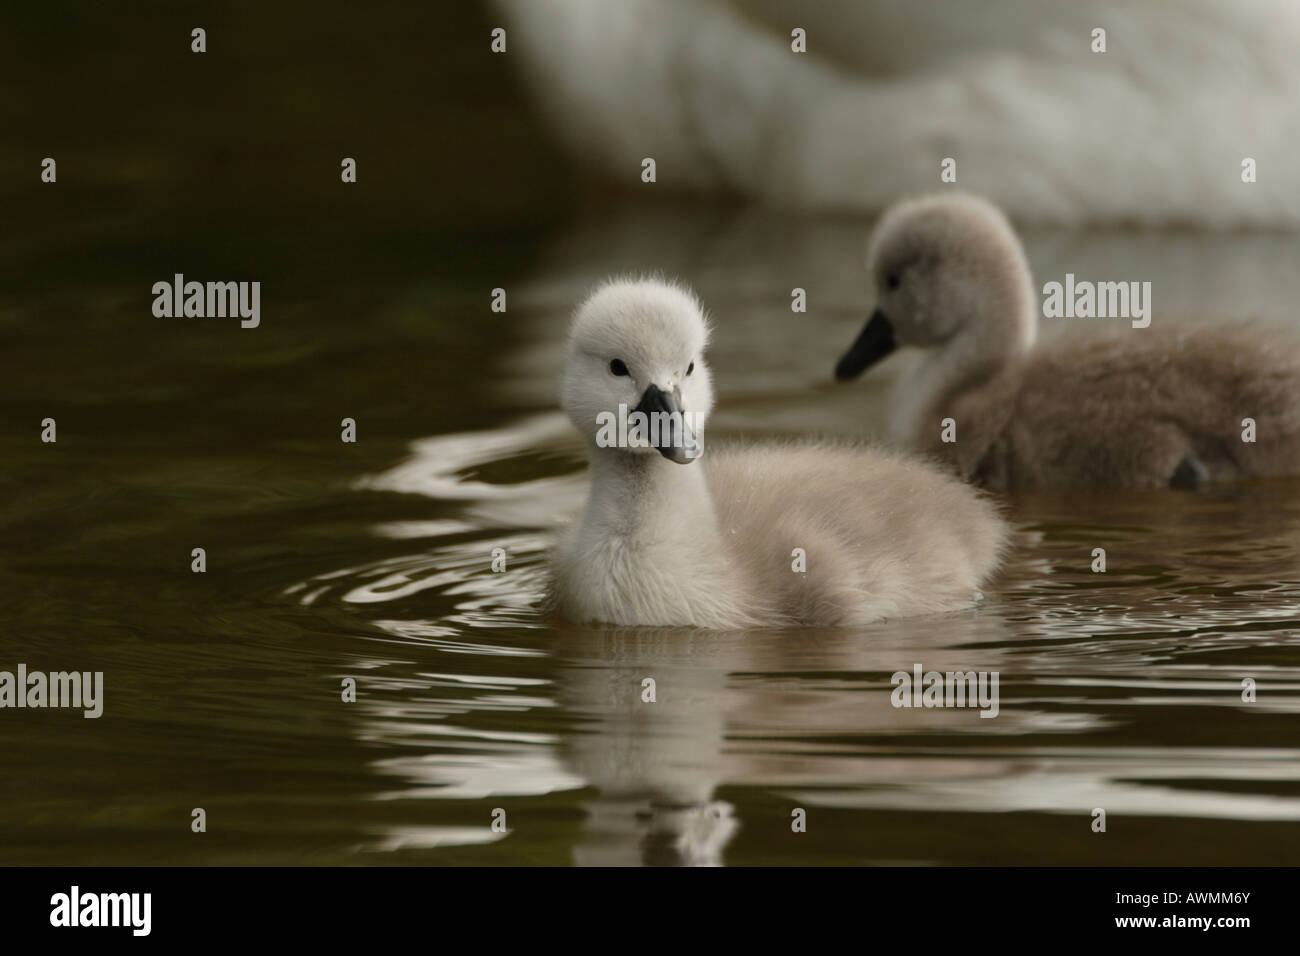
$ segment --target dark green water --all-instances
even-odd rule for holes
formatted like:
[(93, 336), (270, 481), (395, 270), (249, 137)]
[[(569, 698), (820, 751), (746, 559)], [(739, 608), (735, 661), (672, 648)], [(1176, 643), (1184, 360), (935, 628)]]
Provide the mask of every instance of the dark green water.
[[(801, 222), (659, 206), (608, 211), (568, 226), (482, 234), (392, 229), (332, 231), (328, 217), (246, 234), (225, 223), (185, 238), (140, 222), (22, 257), (0, 306), (4, 361), (0, 487), (0, 668), (103, 670), (106, 700), (98, 721), (67, 710), (0, 711), (0, 863), (472, 864), (673, 863), (1294, 864), (1300, 856), (1300, 483), (1282, 480), (1204, 494), (1057, 496), (1012, 502), (1018, 548), (981, 608), (967, 614), (848, 630), (729, 634), (553, 628), (536, 613), (547, 539), (583, 495), (582, 452), (554, 408), (560, 343), (569, 310), (586, 285), (610, 271), (663, 269), (696, 283), (715, 315), (712, 361), (721, 402), (709, 437), (878, 432), (888, 374), (847, 389), (827, 385), (835, 355), (852, 336), (868, 299), (856, 257), (867, 222)], [(196, 276), (262, 279), (262, 327), (219, 319), (154, 319), (149, 286), (179, 269)], [(894, 710), (889, 674), (915, 665), (1000, 671), (1001, 715), (988, 721), (972, 710)], [(1152, 268), (1192, 274), (1183, 258), (1161, 267), (1160, 253), (1200, 239), (1120, 236), (1037, 238), (1030, 249), (1045, 272), (1057, 246), (1106, 264), (1145, 254)], [(789, 289), (809, 288), (809, 314), (791, 315)], [(1283, 310), (1287, 279), (1256, 310)], [(495, 286), (509, 291), (507, 314), (487, 308)], [(357, 420), (358, 443), (340, 442), (341, 418)], [(44, 417), (57, 419), (57, 444), (38, 440)], [(490, 572), (492, 548), (506, 548), (508, 571)], [(1108, 572), (1091, 572), (1092, 548), (1107, 549)], [(358, 680), (356, 703), (340, 701), (342, 678)], [(1258, 701), (1241, 702), (1242, 677), (1258, 681)], [(194, 547), (207, 549), (207, 573), (190, 572)], [(656, 678), (658, 702), (640, 702), (644, 677)], [(207, 810), (207, 833), (190, 832), (194, 807)], [(807, 833), (791, 832), (792, 809), (807, 810)], [(1090, 830), (1095, 807), (1107, 810), (1107, 833)], [(494, 809), (504, 809), (508, 833), (491, 830)]]

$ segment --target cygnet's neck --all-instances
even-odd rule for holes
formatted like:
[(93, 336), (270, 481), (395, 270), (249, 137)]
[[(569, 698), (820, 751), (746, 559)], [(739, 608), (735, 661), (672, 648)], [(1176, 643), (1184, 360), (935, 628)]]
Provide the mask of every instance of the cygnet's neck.
[(1027, 280), (1024, 289), (997, 302), (987, 303), (986, 321), (972, 323), (939, 347), (926, 351), (913, 374), (900, 381), (892, 403), (891, 432), (901, 442), (928, 445), (932, 437), (939, 434), (940, 422), (956, 399), (967, 392), (980, 387), (1008, 368), (1021, 362), (1032, 351), (1037, 331), (1035, 305)]
[(688, 543), (716, 534), (716, 520), (703, 469), (699, 463), (677, 464), (657, 454), (637, 453), (619, 449), (593, 448), (590, 457), (590, 493), (583, 521), (584, 531), (598, 534), (601, 539), (610, 536), (625, 537), (631, 544), (662, 545), (680, 538)]

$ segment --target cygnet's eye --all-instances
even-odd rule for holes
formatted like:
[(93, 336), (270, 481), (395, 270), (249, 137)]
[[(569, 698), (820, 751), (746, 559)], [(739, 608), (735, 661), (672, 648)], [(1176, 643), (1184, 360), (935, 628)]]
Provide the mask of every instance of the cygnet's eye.
[(897, 289), (900, 285), (900, 276), (896, 273), (889, 273), (886, 277), (886, 284), (888, 289), (892, 290)]
[(630, 373), (625, 363), (619, 359), (615, 359), (610, 362), (609, 368), (612, 374), (616, 376), (628, 376)]
[(687, 376), (689, 376), (693, 373), (694, 367), (694, 362), (692, 361), (688, 366), (686, 373)]

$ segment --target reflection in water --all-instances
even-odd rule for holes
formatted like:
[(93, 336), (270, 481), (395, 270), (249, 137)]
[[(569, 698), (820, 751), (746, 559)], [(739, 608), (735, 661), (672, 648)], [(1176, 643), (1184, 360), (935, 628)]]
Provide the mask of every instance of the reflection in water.
[[(1300, 517), (1292, 485), (1277, 482), (1269, 489), (1218, 496), (1160, 495), (1096, 502), (1097, 523), (1085, 526), (1042, 501), (1019, 505), (1030, 557), (1013, 560), (996, 596), (981, 611), (842, 631), (732, 634), (675, 629), (554, 630), (538, 615), (545, 539), (536, 533), (482, 537), (304, 583), (300, 599), (384, 604), (372, 622), (387, 640), (437, 651), (440, 670), (401, 668), (402, 677), (383, 678), (390, 661), (376, 661), (357, 734), (366, 741), (401, 745), (413, 754), (377, 761), (373, 769), (400, 782), (377, 798), (501, 801), (528, 795), (584, 790), (585, 823), (572, 853), (583, 864), (717, 863), (742, 822), (716, 791), (727, 784), (767, 788), (791, 807), (998, 813), (1018, 810), (1086, 816), (1096, 806), (1117, 814), (1284, 821), (1300, 818), (1300, 754), (1283, 739), (1253, 747), (1250, 722), (1284, 715), (1289, 728), (1300, 710), (1300, 676), (1293, 633), (1300, 579), (1293, 542)], [(975, 710), (892, 708), (889, 675), (917, 663), (934, 670), (995, 670), (1001, 674), (1001, 715), (982, 721)], [(383, 834), (372, 849), (444, 846), (487, 839), (484, 828), (405, 827)], [(1140, 740), (1166, 726), (1162, 713), (1230, 716), (1213, 747), (1204, 735)], [(559, 708), (576, 725), (566, 734), (523, 732), (484, 717)], [(393, 612), (428, 588), (452, 602), (437, 619), (406, 619)], [(562, 665), (555, 681), (511, 674), (510, 661), (542, 656)], [(438, 480), (454, 465), (443, 444), (424, 466)], [(500, 545), (511, 554), (511, 573), (491, 574), (489, 552)], [(1106, 545), (1111, 563), (1105, 576), (1090, 571), (1091, 546)], [(1242, 703), (1240, 677), (1253, 676), (1261, 686), (1258, 703)], [(546, 500), (523, 481), (516, 500)], [(510, 642), (530, 631), (543, 631), (545, 641)], [(528, 524), (543, 526), (552, 519), (547, 505)], [(655, 702), (642, 700), (646, 678), (654, 680)], [(395, 470), (419, 474), (420, 455)]]
[[(560, 695), (561, 703), (586, 719), (585, 728), (570, 741), (569, 758), (576, 771), (599, 792), (585, 807), (589, 815), (582, 840), (574, 849), (576, 863), (610, 865), (653, 861), (702, 864), (720, 863), (722, 850), (736, 825), (730, 805), (713, 799), (714, 790), (723, 780), (727, 676), (742, 650), (743, 638), (679, 630), (639, 629), (572, 633), (555, 651), (566, 665)], [(646, 681), (653, 681), (653, 700), (646, 700)]]
[[(359, 482), (357, 492), (414, 495), (406, 518), (373, 524), (374, 536), (408, 546), (407, 553), (314, 576), (285, 592), (304, 607), (341, 606), (359, 612), (381, 656), (366, 659), (365, 693), (354, 708), (356, 738), (386, 751), (369, 768), (383, 781), (372, 797), (413, 809), (365, 846), (370, 853), (500, 844), (508, 848), (523, 830), (491, 831), (487, 811), (501, 806), (514, 819), (556, 798), (581, 821), (546, 817), (577, 864), (719, 864), (735, 853), (748, 860), (1031, 862), (1008, 847), (1050, 841), (1055, 862), (1237, 862), (1230, 822), (1292, 823), (1300, 817), (1300, 638), (1300, 482), (1280, 480), (1198, 494), (1164, 493), (1037, 496), (1009, 502), (1018, 544), (1001, 578), (978, 611), (846, 630), (720, 633), (673, 629), (583, 629), (558, 624), (541, 613), (547, 543), (583, 500), (582, 449), (559, 413), (543, 412), (499, 428), (420, 439), (403, 462)], [(820, 384), (868, 301), (856, 260), (864, 223), (804, 223), (779, 233), (765, 220), (713, 224), (675, 217), (617, 221), (569, 236), (547, 254), (540, 280), (511, 294), (530, 319), (531, 337), (501, 359), (508, 387), (527, 407), (550, 409), (567, 311), (586, 284), (621, 268), (661, 267), (696, 280), (715, 315), (714, 361), (722, 398), (712, 434), (871, 433), (882, 420), (882, 387), (831, 389)], [(1241, 312), (1277, 319), (1300, 294), (1294, 269), (1255, 281), (1290, 240), (1116, 235), (1029, 240), (1039, 270), (1108, 273), (1135, 258), (1156, 278), (1158, 319), (1222, 318)], [(894, 709), (890, 674), (919, 664), (927, 670), (998, 671), (1001, 712), (991, 721), (974, 709)], [(1090, 814), (1098, 806), (1116, 820), (1140, 816), (1148, 833), (1181, 817), (1203, 821), (1197, 847), (1171, 841), (1089, 857)], [(811, 289), (808, 315), (791, 315), (787, 296), (794, 285)], [(967, 830), (971, 813), (1006, 836), (990, 844)], [(791, 811), (808, 810), (809, 834), (789, 844)], [(834, 818), (837, 845), (814, 844), (813, 830)], [(509, 555), (506, 574), (490, 570), (495, 548)], [(434, 520), (421, 513), (430, 501), (452, 506)], [(1268, 842), (1294, 853), (1296, 840), (1269, 833)], [(1106, 550), (1106, 572), (1092, 571), (1095, 548)], [(1257, 683), (1257, 701), (1243, 700), (1244, 678)]]

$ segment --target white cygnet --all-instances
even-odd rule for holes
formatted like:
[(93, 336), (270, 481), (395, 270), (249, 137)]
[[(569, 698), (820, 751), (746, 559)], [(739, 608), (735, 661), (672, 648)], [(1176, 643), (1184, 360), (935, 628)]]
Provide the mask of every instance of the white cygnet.
[(899, 383), (893, 402), (891, 427), (897, 439), (951, 464), (967, 480), (1000, 490), (1028, 490), (1055, 487), (1191, 487), (1248, 476), (1300, 473), (1300, 343), (1249, 325), (1216, 327), (1124, 327), (1034, 348), (1040, 305), (1021, 243), (1003, 214), (988, 201), (960, 193), (902, 201), (887, 211), (874, 231), (867, 257), (878, 298), (874, 315), (836, 368), (837, 379), (852, 379), (901, 345), (927, 349), (916, 373)]
[[(766, 626), (851, 625), (970, 606), (1000, 558), (1008, 531), (992, 504), (955, 478), (902, 457), (857, 447), (800, 442), (710, 450), (702, 457), (705, 421), (714, 401), (704, 355), (709, 330), (699, 302), (687, 288), (660, 281), (614, 280), (597, 289), (576, 311), (568, 343), (561, 403), (590, 448), (590, 493), (583, 513), (556, 548), (552, 560), (552, 605), (561, 615), (578, 622), (736, 629)], [(637, 410), (667, 423), (639, 443)], [(616, 426), (621, 406), (632, 430), (621, 443)]]

